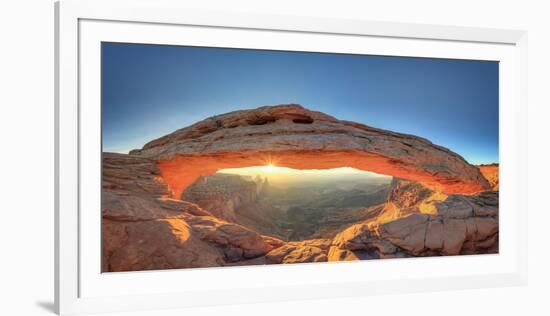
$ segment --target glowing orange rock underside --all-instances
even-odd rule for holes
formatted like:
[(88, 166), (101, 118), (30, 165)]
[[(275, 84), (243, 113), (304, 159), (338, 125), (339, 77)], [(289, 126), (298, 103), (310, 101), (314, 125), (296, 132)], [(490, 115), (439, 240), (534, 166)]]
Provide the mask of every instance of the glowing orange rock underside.
[(480, 171), (484, 177), (488, 180), (490, 184), (492, 189), (498, 191), (499, 189), (499, 166), (497, 165), (485, 165), (479, 167)]
[(169, 187), (174, 198), (179, 198), (184, 190), (201, 176), (214, 173), (221, 169), (232, 168), (239, 168), (255, 166), (263, 166), (271, 164), (280, 167), (286, 167), (294, 169), (329, 169), (343, 167), (350, 167), (362, 170), (416, 181), (428, 188), (448, 194), (473, 194), (486, 190), (483, 186), (476, 182), (467, 183), (447, 178), (421, 170), (408, 168), (389, 158), (361, 152), (329, 152), (323, 151), (301, 152), (286, 151), (273, 153), (264, 152), (258, 153), (219, 153), (212, 155), (193, 155), (185, 156), (181, 155), (169, 160), (161, 160), (157, 162), (165, 182)]

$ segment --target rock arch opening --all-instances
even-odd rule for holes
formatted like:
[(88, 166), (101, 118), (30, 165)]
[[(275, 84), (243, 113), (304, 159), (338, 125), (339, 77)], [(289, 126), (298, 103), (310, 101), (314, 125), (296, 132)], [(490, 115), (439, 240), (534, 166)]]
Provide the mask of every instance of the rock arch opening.
[(296, 169), (326, 169), (346, 167), (412, 180), (420, 183), (426, 187), (450, 194), (475, 194), (491, 188), (476, 166), (471, 165), (459, 155), (420, 137), (375, 128), (354, 122), (340, 120), (320, 112), (312, 111), (295, 104), (289, 104), (238, 111), (214, 116), (147, 143), (142, 148), (129, 153), (156, 161), (166, 182), (176, 197), (200, 176), (214, 173), (221, 169), (265, 165), (266, 161), (275, 160), (278, 166)]
[(171, 159), (164, 159), (157, 161), (163, 179), (171, 191), (173, 198), (179, 198), (184, 191), (188, 187), (200, 177), (216, 173), (220, 170), (234, 168), (243, 168), (257, 166), (264, 166), (272, 164), (281, 167), (302, 170), (318, 169), (322, 170), (346, 167), (387, 176), (413, 180), (422, 184), (427, 188), (451, 194), (455, 193), (470, 194), (485, 190), (485, 182), (464, 182), (448, 176), (446, 171), (434, 172), (428, 170), (412, 168), (395, 159), (360, 151), (280, 151), (276, 152), (251, 153), (243, 152), (230, 152), (202, 155), (178, 155)]
[(312, 239), (333, 238), (337, 233), (351, 225), (378, 216), (383, 209), (383, 205), (387, 199), (393, 178), (348, 167), (327, 169), (296, 169), (280, 167), (272, 163), (267, 165), (239, 168), (222, 169), (215, 173), (200, 177), (181, 193), (182, 200), (196, 204), (213, 215), (226, 221), (240, 224), (264, 235), (272, 236), (287, 241), (300, 241)]

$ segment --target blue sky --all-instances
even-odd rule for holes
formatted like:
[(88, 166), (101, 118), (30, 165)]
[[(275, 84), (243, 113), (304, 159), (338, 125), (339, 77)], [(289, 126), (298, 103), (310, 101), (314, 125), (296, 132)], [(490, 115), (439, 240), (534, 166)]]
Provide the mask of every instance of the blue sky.
[(473, 164), (498, 162), (498, 62), (442, 59), (251, 50), (114, 43), (102, 43), (102, 114), (104, 151), (125, 152), (135, 148), (141, 148), (146, 142), (210, 116), (240, 109), (287, 103), (298, 103), (310, 109), (321, 111), (341, 119), (356, 121), (375, 127), (421, 136), (456, 152)]

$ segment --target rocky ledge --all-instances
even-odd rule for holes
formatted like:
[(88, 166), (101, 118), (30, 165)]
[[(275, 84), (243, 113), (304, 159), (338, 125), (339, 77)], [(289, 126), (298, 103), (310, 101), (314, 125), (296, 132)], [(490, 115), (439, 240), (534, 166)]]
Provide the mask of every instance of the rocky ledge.
[(434, 202), (435, 210), (427, 214), (422, 212), (422, 208), (407, 211), (408, 215), (399, 215), (394, 219), (380, 221), (384, 213), (375, 219), (354, 225), (345, 230), (334, 238), (328, 259), (330, 261), (361, 259), (448, 255), (491, 253), (498, 253), (498, 192), (484, 192), (474, 196), (454, 195), (448, 196), (444, 202)]

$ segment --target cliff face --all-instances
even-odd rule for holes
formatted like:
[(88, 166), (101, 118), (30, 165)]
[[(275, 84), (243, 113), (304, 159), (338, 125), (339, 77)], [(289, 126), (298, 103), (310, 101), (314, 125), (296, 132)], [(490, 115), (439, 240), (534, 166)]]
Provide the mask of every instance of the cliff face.
[(201, 177), (186, 190), (182, 195), (182, 200), (193, 202), (217, 217), (225, 220), (235, 222), (237, 219), (235, 211), (245, 205), (255, 203), (259, 192), (258, 185), (252, 181), (248, 181), (237, 175), (223, 174), (213, 174), (213, 175)]
[(203, 176), (193, 183), (182, 195), (182, 200), (188, 201), (193, 203), (217, 217), (230, 222), (236, 223), (263, 234), (284, 238), (285, 232), (278, 224), (284, 216), (283, 212), (275, 207), (260, 201), (259, 197), (269, 186), (267, 179), (259, 177), (251, 178), (246, 178), (238, 175), (217, 173), (207, 176)]

